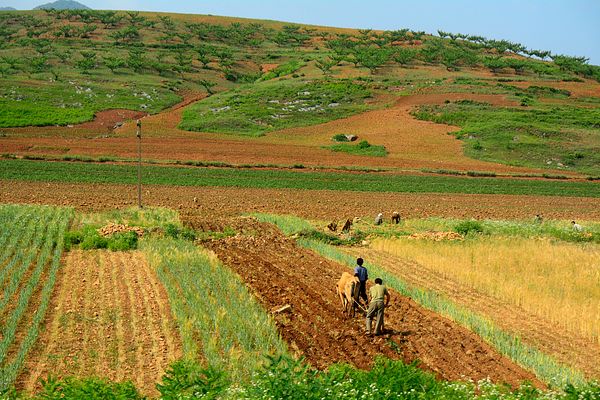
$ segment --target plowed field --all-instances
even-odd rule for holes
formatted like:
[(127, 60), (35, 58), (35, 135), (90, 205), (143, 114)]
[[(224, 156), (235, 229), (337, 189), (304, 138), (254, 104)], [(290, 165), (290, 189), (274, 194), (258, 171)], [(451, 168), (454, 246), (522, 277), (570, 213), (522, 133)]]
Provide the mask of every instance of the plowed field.
[(18, 381), (20, 386), (29, 390), (35, 390), (41, 378), (45, 378), (49, 375), (102, 376), (116, 381), (131, 380), (145, 394), (157, 394), (154, 384), (159, 381), (169, 363), (181, 356), (181, 344), (170, 312), (168, 298), (165, 291), (140, 252), (80, 251), (76, 250), (68, 253), (56, 285), (43, 332)]
[[(204, 187), (200, 188), (152, 185), (143, 187), (143, 201), (145, 205), (170, 207), (179, 209), (183, 213), (199, 213), (209, 216), (228, 216), (251, 212), (261, 212), (279, 214), (291, 214), (310, 219), (344, 220), (355, 216), (373, 218), (379, 212), (399, 211), (403, 218), (421, 218), (433, 216), (484, 219), (529, 219), (539, 213), (550, 219), (600, 220), (600, 209), (597, 198), (549, 196), (483, 195), (455, 194), (365, 193), (337, 191), (311, 191), (287, 189), (253, 189)], [(0, 181), (0, 203), (22, 203), (68, 205), (81, 210), (104, 210), (137, 205), (137, 188), (133, 185), (44, 183), (39, 182)]]
[(575, 332), (569, 331), (545, 319), (531, 314), (521, 308), (484, 294), (452, 280), (451, 277), (441, 276), (424, 265), (409, 261), (384, 252), (366, 248), (354, 249), (346, 249), (350, 254), (363, 257), (371, 262), (384, 268), (414, 287), (424, 288), (443, 294), (456, 303), (460, 304), (473, 311), (489, 318), (503, 330), (514, 333), (520, 337), (522, 341), (556, 358), (559, 362), (575, 367), (583, 372), (591, 379), (600, 377), (600, 344), (589, 339), (583, 337)]
[[(335, 291), (337, 280), (348, 268), (301, 248), (270, 225), (259, 223), (249, 217), (228, 222), (240, 233), (236, 236), (206, 243), (205, 246), (214, 251), (223, 262), (238, 273), (266, 308), (271, 310), (290, 304), (290, 310), (274, 315), (282, 336), (296, 352), (305, 356), (310, 364), (321, 369), (335, 362), (346, 362), (361, 368), (367, 368), (377, 354), (410, 362), (419, 359), (421, 368), (433, 372), (440, 378), (453, 380), (490, 378), (496, 382), (505, 382), (515, 386), (524, 379), (542, 385), (534, 376), (500, 355), (475, 334), (436, 314), (424, 309), (410, 299), (393, 292), (391, 305), (386, 311), (385, 333), (379, 337), (364, 336), (364, 318), (347, 319), (342, 315), (340, 301)], [(186, 222), (192, 226), (201, 227), (207, 224), (191, 216)], [(396, 351), (393, 347), (392, 341), (400, 347)]]

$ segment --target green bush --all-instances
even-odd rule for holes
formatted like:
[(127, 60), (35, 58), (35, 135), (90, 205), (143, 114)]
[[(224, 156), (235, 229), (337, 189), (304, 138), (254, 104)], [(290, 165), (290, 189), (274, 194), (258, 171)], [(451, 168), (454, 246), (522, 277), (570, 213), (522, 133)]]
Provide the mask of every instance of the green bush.
[(338, 142), (349, 142), (349, 141), (348, 137), (344, 134), (337, 134), (332, 137), (332, 139), (333, 141)]
[(125, 251), (137, 248), (138, 242), (138, 237), (137, 233), (132, 231), (122, 232), (116, 233), (110, 236), (107, 244), (107, 248), (112, 251)]
[(81, 399), (96, 400), (140, 400), (145, 399), (131, 382), (116, 383), (100, 378), (78, 378), (70, 377), (60, 381), (53, 378), (43, 381), (43, 389), (34, 399), (58, 400), (60, 399), (67, 400), (77, 400)]
[(164, 228), (165, 235), (174, 239), (183, 239), (193, 241), (196, 239), (196, 232), (192, 229), (185, 227), (181, 227), (176, 225), (172, 223), (167, 223)]
[(124, 251), (136, 249), (138, 245), (138, 237), (136, 233), (132, 231), (126, 232), (119, 232), (107, 237), (102, 237), (95, 226), (87, 225), (79, 230), (75, 230), (67, 232), (64, 240), (65, 246), (65, 250), (68, 251), (74, 246), (78, 245), (80, 249), (84, 250), (103, 249), (108, 249), (112, 251)]
[(462, 235), (467, 235), (472, 232), (476, 234), (479, 233), (483, 233), (484, 230), (482, 225), (479, 221), (471, 220), (469, 221), (464, 221), (458, 224), (454, 227), (454, 231)]
[(208, 399), (218, 399), (224, 391), (228, 388), (230, 383), (224, 371), (212, 367), (202, 368), (194, 362), (185, 360), (181, 360), (173, 363), (167, 370), (164, 375), (160, 384), (157, 384), (157, 388), (161, 395), (161, 399), (166, 400), (173, 400), (197, 398)]
[(338, 144), (327, 147), (333, 151), (338, 152), (343, 152), (355, 155), (371, 156), (376, 157), (384, 157), (387, 155), (387, 151), (383, 145), (371, 145), (368, 141), (364, 140), (357, 144), (343, 143)]

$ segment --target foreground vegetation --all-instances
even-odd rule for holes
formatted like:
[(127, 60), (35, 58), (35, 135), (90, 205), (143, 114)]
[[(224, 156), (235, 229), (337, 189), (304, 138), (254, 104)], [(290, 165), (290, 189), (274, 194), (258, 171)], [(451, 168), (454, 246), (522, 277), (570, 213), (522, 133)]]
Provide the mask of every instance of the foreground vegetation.
[[(431, 293), (407, 288), (395, 277), (387, 275), (375, 265), (368, 265), (374, 274), (380, 275), (395, 289), (418, 300), (439, 312), (449, 313), (460, 321), (482, 329), (479, 334), (508, 342), (515, 356), (525, 363), (546, 363), (543, 371), (538, 364), (536, 371), (553, 383), (554, 391), (542, 391), (526, 385), (515, 390), (488, 382), (444, 382), (412, 365), (406, 365), (401, 362), (378, 358), (370, 371), (358, 370), (347, 365), (333, 365), (325, 371), (315, 371), (300, 360), (290, 357), (273, 324), (237, 277), (221, 265), (218, 260), (191, 242), (200, 233), (185, 231), (174, 211), (163, 209), (132, 210), (76, 215), (74, 228), (85, 226), (100, 226), (110, 222), (142, 227), (150, 234), (140, 241), (141, 248), (165, 285), (184, 343), (184, 359), (173, 363), (157, 387), (163, 399), (211, 398), (238, 399), (288, 398), (293, 399), (429, 398), (460, 399), (488, 398), (507, 399), (592, 399), (600, 395), (598, 383), (585, 383), (576, 373), (555, 367), (546, 357), (526, 348), (528, 356), (523, 356), (524, 346), (513, 338), (500, 332), (483, 320)], [(36, 396), (18, 393), (5, 384), (0, 390), (0, 399), (78, 399), (82, 398), (115, 399), (140, 399), (144, 398), (131, 382), (116, 383), (100, 378), (67, 378), (59, 380), (50, 377)], [(65, 232), (70, 210), (27, 206), (2, 206), (0, 215), (2, 219), (0, 239), (8, 249), (26, 236), (10, 235), (24, 223), (32, 229), (38, 221), (30, 213), (61, 219), (59, 223), (51, 225), (54, 230)], [(311, 225), (302, 219), (261, 215), (261, 219), (279, 223), (288, 234), (310, 229)], [(351, 266), (355, 260), (332, 247), (313, 240), (301, 240), (302, 244)], [(61, 237), (51, 236), (57, 246), (52, 263), (53, 269), (59, 266)], [(27, 240), (34, 240), (49, 233), (44, 230)], [(41, 293), (49, 295), (51, 290)]]
[(37, 339), (51, 297), (60, 263), (63, 247), (62, 243), (65, 232), (73, 213), (71, 209), (33, 206), (0, 205), (0, 241), (2, 249), (0, 253), (0, 288), (2, 292), (0, 300), (0, 393), (10, 387), (23, 365), (27, 355)]
[[(144, 184), (154, 184), (188, 186), (206, 186), (268, 188), (282, 188), (312, 190), (359, 191), (372, 192), (431, 193), (510, 194), (585, 197), (600, 197), (600, 187), (597, 183), (583, 181), (533, 180), (440, 176), (417, 176), (374, 173), (314, 172), (305, 171), (241, 169), (221, 168), (183, 168), (152, 166), (144, 166), (142, 173)], [(132, 165), (120, 165), (81, 163), (49, 162), (21, 160), (0, 160), (0, 179), (10, 180), (86, 183), (136, 184), (137, 180), (137, 168)]]
[[(589, 383), (578, 387), (567, 385), (559, 391), (543, 391), (526, 384), (515, 390), (483, 380), (479, 382), (453, 382), (437, 381), (433, 375), (422, 371), (415, 366), (381, 358), (377, 359), (370, 371), (357, 370), (347, 365), (334, 365), (325, 371), (314, 371), (301, 361), (286, 357), (271, 358), (254, 376), (251, 384), (232, 385), (229, 377), (217, 369), (210, 367), (203, 368), (193, 363), (175, 363), (158, 386), (162, 399), (246, 399), (250, 400), (267, 399), (346, 399), (350, 400), (367, 399), (381, 400), (396, 399), (447, 399), (466, 400), (470, 399), (527, 400), (541, 399), (552, 400), (592, 400), (600, 396), (600, 386), (596, 383)], [(68, 379), (61, 381), (52, 380), (46, 383), (41, 393), (33, 398), (13, 392), (4, 394), (4, 399), (64, 399), (73, 400), (82, 398), (136, 400), (143, 398), (131, 383), (114, 383), (97, 378), (87, 379)]]

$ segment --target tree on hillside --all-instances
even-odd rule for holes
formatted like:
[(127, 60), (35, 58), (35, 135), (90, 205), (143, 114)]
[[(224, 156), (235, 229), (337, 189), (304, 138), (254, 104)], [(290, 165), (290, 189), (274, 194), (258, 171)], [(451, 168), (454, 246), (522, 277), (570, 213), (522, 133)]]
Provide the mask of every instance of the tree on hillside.
[(49, 57), (41, 55), (43, 56), (38, 56), (30, 58), (29, 57), (28, 64), (30, 67), (31, 72), (37, 73), (44, 72), (48, 70), (49, 66), (47, 63)]
[(328, 58), (321, 60), (317, 60), (315, 64), (317, 68), (321, 70), (324, 75), (329, 76), (331, 73), (331, 68), (336, 65), (337, 65), (337, 61), (333, 59), (329, 58)]
[(233, 53), (230, 49), (224, 48), (226, 49), (221, 49), (215, 52), (215, 56), (217, 57), (219, 61), (218, 62), (222, 69), (229, 69), (233, 64), (234, 63), (233, 58)]
[(202, 64), (202, 68), (207, 69), (208, 65), (211, 61), (211, 56), (215, 54), (215, 50), (212, 46), (206, 45), (201, 45), (196, 48), (197, 55), (198, 54), (197, 58), (200, 63)]
[(71, 58), (72, 54), (72, 51), (68, 49), (66, 49), (62, 51), (56, 50), (52, 53), (63, 63), (65, 63)]
[(385, 64), (390, 58), (390, 53), (389, 49), (384, 49), (373, 47), (360, 47), (355, 49), (354, 56), (357, 62), (361, 65), (369, 69), (370, 73), (374, 74), (378, 68)]
[(103, 57), (103, 62), (106, 67), (113, 73), (118, 69), (126, 66), (126, 63), (124, 59), (118, 56), (114, 56), (111, 55)]
[(561, 55), (552, 55), (551, 57), (554, 63), (563, 71), (568, 71), (572, 72), (577, 73), (581, 72), (582, 70), (589, 60), (589, 59), (585, 57), (581, 57)]
[(509, 58), (505, 60), (509, 68), (513, 68), (516, 74), (523, 74), (528, 66), (529, 64), (526, 60), (522, 59), (513, 58)]
[(8, 66), (9, 70), (18, 70), (18, 66), (20, 63), (20, 59), (16, 57), (10, 56), (0, 56), (0, 61)]
[(127, 66), (135, 72), (137, 73), (141, 72), (144, 68), (146, 62), (145, 57), (145, 50), (142, 48), (132, 48), (128, 54), (127, 62)]
[(417, 52), (415, 49), (402, 47), (397, 47), (394, 51), (392, 56), (395, 62), (396, 62), (403, 66), (408, 64), (414, 60), (417, 56)]
[(110, 29), (115, 27), (121, 22), (124, 17), (122, 15), (118, 15), (116, 11), (100, 11), (98, 14), (98, 19), (99, 19), (101, 23), (103, 23), (106, 29)]
[(176, 52), (175, 57), (177, 64), (175, 70), (183, 76), (183, 72), (190, 72), (192, 69), (192, 63), (193, 59), (191, 55), (186, 51), (181, 49)]
[(216, 85), (216, 83), (203, 79), (197, 82), (204, 87), (207, 92), (207, 93), (209, 96), (213, 94), (212, 88)]
[(497, 56), (493, 57), (486, 57), (482, 59), (482, 63), (486, 68), (490, 69), (491, 72), (496, 73), (500, 72), (500, 70), (507, 67), (507, 64), (504, 58), (500, 56)]
[(89, 74), (89, 71), (96, 68), (97, 64), (97, 53), (90, 51), (81, 51), (80, 54), (83, 58), (77, 61), (76, 62), (76, 67), (81, 70), (83, 74)]
[(141, 25), (146, 22), (146, 18), (142, 16), (140, 16), (139, 12), (135, 11), (127, 11), (126, 13), (130, 24), (133, 26), (136, 26)]
[(139, 40), (141, 36), (138, 28), (134, 26), (129, 26), (127, 27), (115, 32), (109, 36), (114, 39), (117, 44), (120, 42), (123, 43)]

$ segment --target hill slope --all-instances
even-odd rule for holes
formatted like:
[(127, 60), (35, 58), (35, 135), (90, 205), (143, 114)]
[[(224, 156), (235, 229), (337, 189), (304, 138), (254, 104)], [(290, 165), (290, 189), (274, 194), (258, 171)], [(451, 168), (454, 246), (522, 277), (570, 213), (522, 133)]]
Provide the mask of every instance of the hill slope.
[(49, 9), (62, 10), (89, 10), (92, 9), (76, 1), (70, 0), (57, 0), (57, 1), (41, 5), (34, 8), (34, 10), (38, 10), (42, 9), (45, 10)]
[[(188, 106), (178, 121), (168, 121), (181, 129), (158, 129), (146, 132), (151, 136), (183, 136), (182, 129), (231, 137), (269, 136), (260, 142), (269, 146), (284, 144), (312, 149), (310, 159), (346, 153), (353, 155), (350, 166), (363, 164), (402, 168), (416, 168), (409, 158), (427, 157), (435, 163), (421, 163), (421, 168), (448, 170), (457, 168), (430, 155), (439, 149), (435, 136), (422, 141), (427, 123), (409, 125), (418, 129), (408, 132), (406, 120), (418, 119), (461, 127), (443, 129), (454, 132), (466, 156), (487, 162), (477, 169), (497, 171), (497, 163), (524, 168), (547, 169), (600, 175), (600, 128), (597, 123), (600, 101), (600, 67), (589, 65), (584, 58), (562, 56), (525, 48), (517, 43), (443, 32), (436, 36), (406, 29), (385, 32), (296, 25), (279, 22), (196, 15), (80, 10), (52, 10), (32, 12), (7, 13), (0, 17), (0, 35), (7, 44), (0, 52), (0, 129), (10, 137), (36, 136), (38, 131), (19, 127), (59, 125), (67, 128), (40, 130), (39, 134), (73, 135), (76, 131), (67, 126), (91, 120), (102, 110), (122, 109), (155, 114), (177, 103), (185, 93), (214, 95), (207, 100)], [(331, 131), (328, 122), (392, 104), (409, 95), (431, 95), (435, 101), (423, 104), (422, 97), (410, 97), (415, 101), (402, 104), (409, 111), (397, 117), (405, 122), (383, 121), (376, 135), (356, 124), (353, 132)], [(349, 132), (368, 142), (359, 145), (332, 142), (332, 137)], [(397, 143), (407, 137), (416, 140), (415, 148), (398, 147)], [(103, 126), (101, 134), (118, 134), (115, 122)], [(273, 163), (269, 158), (239, 160), (242, 163)], [(206, 135), (187, 136), (202, 140)]]

